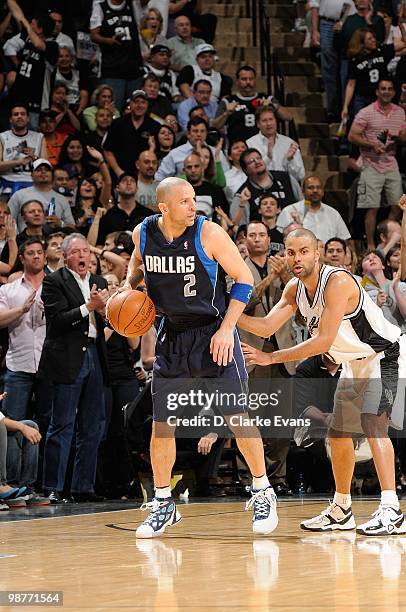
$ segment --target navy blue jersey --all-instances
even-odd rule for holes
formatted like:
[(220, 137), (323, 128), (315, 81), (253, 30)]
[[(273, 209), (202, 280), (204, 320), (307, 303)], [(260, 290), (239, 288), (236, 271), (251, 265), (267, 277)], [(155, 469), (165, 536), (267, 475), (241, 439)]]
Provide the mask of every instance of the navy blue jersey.
[(218, 263), (207, 256), (203, 249), (200, 238), (202, 226), (206, 219), (202, 216), (197, 216), (193, 226), (187, 228), (183, 234), (172, 242), (168, 242), (158, 226), (158, 220), (162, 215), (152, 215), (141, 223), (140, 250), (144, 265), (145, 280), (149, 296), (154, 303), (158, 313), (165, 315), (169, 321), (175, 324), (200, 323), (205, 319), (223, 316), (226, 309), (226, 287), (224, 271)]

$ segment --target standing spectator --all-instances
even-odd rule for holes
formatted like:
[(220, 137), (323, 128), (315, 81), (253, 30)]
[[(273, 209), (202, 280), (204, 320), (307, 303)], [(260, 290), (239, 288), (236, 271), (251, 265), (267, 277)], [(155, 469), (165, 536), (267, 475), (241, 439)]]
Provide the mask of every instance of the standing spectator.
[(145, 14), (139, 25), (140, 35), (140, 47), (143, 59), (148, 60), (150, 56), (150, 52), (151, 48), (158, 44), (166, 45), (168, 41), (162, 34), (163, 20), (162, 15), (158, 9), (152, 7), (147, 9)]
[(53, 110), (44, 110), (40, 112), (39, 119), (39, 131), (43, 134), (46, 145), (48, 160), (54, 168), (57, 164), (58, 165), (62, 147), (67, 136), (56, 131), (56, 120), (57, 112)]
[(36, 402), (35, 413), (40, 416), (48, 403), (44, 401), (48, 386), (38, 378), (38, 370), (45, 334), (45, 322), (43, 305), (41, 299), (42, 284), (44, 276), (45, 254), (43, 244), (36, 238), (30, 238), (19, 248), (19, 259), (23, 268), (23, 275), (13, 282), (0, 286), (0, 327), (9, 329), (9, 346), (6, 357), (5, 396), (2, 407), (4, 414), (14, 420), (21, 421), (28, 418), (28, 406), (35, 387)]
[(50, 110), (55, 113), (56, 131), (65, 137), (72, 135), (80, 131), (80, 121), (73, 109), (69, 106), (68, 97), (69, 89), (67, 83), (56, 81), (51, 92), (50, 105)]
[(216, 15), (206, 12), (202, 15), (202, 4), (197, 0), (169, 0), (169, 13), (170, 19), (168, 25), (169, 35), (173, 35), (173, 20), (177, 18), (180, 15), (186, 15), (190, 20), (193, 31), (199, 36), (203, 38), (206, 43), (212, 43), (215, 37), (217, 21)]
[[(310, 0), (309, 6), (311, 10), (311, 18), (312, 26), (311, 39), (313, 47), (320, 47), (321, 61), (321, 70), (324, 86), (326, 91), (328, 120), (331, 122), (338, 120), (341, 106), (341, 99), (338, 75), (340, 71), (340, 54), (336, 44), (336, 30), (341, 27), (346, 17), (356, 11), (352, 0)], [(345, 87), (346, 77), (342, 77), (342, 90)]]
[(15, 20), (25, 28), (27, 36), (23, 48), (20, 53), (20, 62), (16, 72), (15, 80), (10, 93), (12, 99), (28, 106), (31, 126), (37, 129), (40, 110), (49, 106), (49, 95), (50, 67), (56, 66), (59, 49), (58, 44), (54, 41), (47, 40), (54, 30), (54, 21), (47, 15), (35, 18), (29, 23), (15, 0), (7, 0), (9, 8)]
[(255, 114), (258, 107), (264, 105), (269, 105), (275, 112), (279, 120), (284, 121), (290, 121), (292, 117), (291, 113), (279, 103), (277, 99), (264, 93), (258, 93), (256, 86), (256, 70), (251, 66), (246, 65), (241, 67), (237, 70), (236, 77), (236, 93), (221, 99), (217, 111), (216, 119), (214, 120), (212, 125), (217, 129), (221, 129), (226, 125), (227, 135), (230, 142), (241, 140), (245, 141), (252, 136), (258, 133), (258, 129), (256, 125)]
[(54, 26), (53, 37), (58, 44), (60, 48), (63, 47), (68, 48), (73, 56), (75, 56), (75, 47), (71, 37), (62, 32), (63, 26), (63, 14), (56, 9), (52, 9), (49, 13), (49, 15), (54, 22)]
[(225, 96), (231, 94), (232, 80), (230, 77), (219, 72), (214, 69), (216, 52), (215, 48), (210, 44), (205, 43), (198, 46), (195, 51), (196, 60), (192, 65), (186, 66), (180, 72), (177, 80), (177, 84), (182, 94), (185, 98), (189, 98), (193, 97), (193, 86), (196, 81), (203, 79), (210, 81), (212, 88), (211, 97), (212, 101), (217, 102)]
[(377, 235), (378, 239), (378, 243), (377, 250), (385, 257), (391, 248), (395, 247), (399, 247), (401, 242), (401, 226), (399, 222), (394, 220), (386, 219), (378, 223), (376, 230)]
[(195, 193), (196, 206), (198, 213), (202, 214), (210, 220), (215, 216), (215, 210), (218, 206), (226, 213), (228, 213), (229, 207), (227, 200), (222, 189), (216, 185), (204, 180), (204, 171), (202, 161), (200, 157), (197, 153), (192, 153), (186, 157), (184, 164), (184, 172), (187, 180), (193, 186)]
[(172, 52), (171, 60), (171, 64), (174, 71), (178, 72), (186, 66), (194, 63), (196, 55), (195, 54), (196, 47), (204, 43), (204, 40), (200, 38), (196, 38), (192, 36), (192, 29), (190, 19), (185, 15), (179, 15), (174, 19), (176, 36), (170, 38), (167, 42), (168, 46)]
[(389, 216), (396, 215), (398, 202), (402, 194), (402, 181), (395, 155), (396, 149), (395, 139), (406, 139), (406, 133), (405, 113), (402, 108), (391, 103), (396, 93), (393, 81), (384, 79), (378, 82), (376, 91), (377, 101), (361, 110), (355, 118), (349, 134), (350, 142), (360, 147), (360, 151), (363, 165), (358, 185), (358, 207), (367, 210), (365, 218), (365, 226), (368, 248), (375, 247), (374, 241), (377, 213), (380, 206), (382, 194), (385, 193), (386, 203), (393, 208)]
[(193, 96), (181, 102), (178, 108), (178, 120), (182, 130), (186, 129), (190, 111), (194, 108), (199, 106), (204, 109), (209, 121), (215, 118), (218, 104), (217, 102), (211, 101), (212, 85), (207, 79), (200, 79), (193, 84)]
[[(169, 176), (179, 176), (183, 173), (183, 168), (185, 157), (194, 150), (198, 144), (204, 144), (207, 138), (208, 132), (208, 126), (205, 120), (198, 118), (190, 119), (187, 126), (187, 142), (171, 150), (162, 160), (155, 177), (158, 182)], [(219, 157), (225, 172), (228, 168), (228, 163), (222, 151)], [(211, 147), (214, 156), (216, 151)]]
[(225, 190), (226, 197), (230, 204), (235, 194), (239, 188), (246, 180), (246, 176), (240, 165), (240, 160), (241, 154), (248, 148), (244, 140), (237, 140), (229, 144), (228, 151), (228, 159), (231, 165), (231, 168), (225, 172), (226, 185)]
[(136, 199), (137, 203), (146, 208), (154, 209), (156, 205), (156, 188), (158, 183), (154, 179), (154, 177), (158, 167), (158, 160), (154, 151), (147, 150), (142, 152), (136, 162), (137, 177), (137, 188)]
[(299, 223), (306, 229), (311, 230), (319, 240), (325, 243), (332, 237), (338, 237), (346, 241), (351, 238), (350, 233), (338, 211), (323, 202), (324, 192), (323, 184), (320, 177), (313, 175), (306, 178), (303, 182), (303, 189), (304, 199), (284, 208), (278, 217), (277, 224), (279, 231), (283, 232), (286, 227), (292, 222)]
[(47, 158), (47, 149), (45, 140), (42, 134), (28, 129), (29, 118), (28, 113), (28, 108), (24, 106), (19, 105), (11, 107), (10, 116), (10, 125), (11, 129), (0, 134), (0, 172), (2, 180), (2, 193), (10, 197), (18, 190), (32, 185), (30, 166), (36, 157)]
[(293, 203), (303, 196), (299, 185), (296, 180), (287, 173), (282, 171), (268, 171), (259, 151), (253, 148), (249, 148), (242, 153), (240, 160), (241, 167), (247, 178), (238, 190), (233, 199), (230, 211), (230, 216), (235, 224), (239, 225), (247, 223), (251, 221), (260, 219), (258, 208), (260, 196), (265, 193), (274, 195), (277, 198), (281, 208)]
[(141, 152), (149, 148), (149, 137), (157, 133), (159, 128), (159, 124), (146, 116), (148, 108), (148, 99), (144, 90), (136, 90), (132, 93), (130, 105), (131, 112), (112, 123), (111, 127), (104, 143), (104, 147), (105, 157), (110, 167), (118, 178), (125, 172), (133, 173), (135, 162)]
[(104, 327), (105, 305), (108, 298), (107, 284), (105, 280), (88, 272), (90, 261), (90, 248), (85, 238), (79, 234), (71, 234), (61, 243), (66, 266), (44, 278), (42, 294), (46, 321), (46, 336), (41, 358), (40, 369), (44, 376), (54, 383), (54, 397), (51, 420), (46, 439), (44, 462), (44, 491), (54, 503), (60, 500), (59, 494), (63, 491), (72, 441), (75, 435), (75, 455), (71, 487), (71, 492), (77, 501), (98, 501), (94, 488), (98, 448), (105, 428), (105, 411), (104, 386), (108, 381)]
[(131, 231), (146, 217), (152, 214), (152, 210), (137, 203), (136, 197), (137, 187), (137, 183), (134, 174), (130, 173), (123, 173), (119, 178), (116, 189), (119, 197), (118, 203), (107, 211), (100, 221), (99, 232), (97, 244), (104, 244), (107, 234), (118, 231)]
[(279, 170), (286, 171), (297, 180), (300, 181), (305, 177), (305, 171), (303, 161), (298, 144), (287, 136), (277, 133), (277, 123), (275, 112), (267, 106), (260, 106), (257, 111), (256, 116), (257, 126), (260, 132), (247, 140), (247, 146), (258, 150), (261, 154), (269, 170)]
[(62, 195), (53, 190), (53, 169), (49, 161), (44, 159), (37, 159), (33, 164), (32, 176), (33, 186), (17, 191), (9, 201), (10, 212), (17, 222), (17, 226), (19, 231), (23, 230), (25, 226), (21, 216), (21, 208), (28, 200), (39, 200), (43, 205), (47, 213), (47, 222), (58, 225), (65, 224), (74, 225), (74, 221), (68, 200)]
[(105, 0), (101, 2), (93, 0), (93, 5), (90, 26), (91, 39), (100, 46), (102, 58), (101, 71), (102, 81), (113, 88), (115, 100), (119, 111), (123, 108), (126, 100), (136, 87), (135, 81), (140, 75), (142, 64), (142, 57), (140, 49), (138, 30), (130, 1), (126, 0)]
[(111, 111), (113, 119), (116, 119), (120, 117), (120, 112), (117, 110), (114, 99), (114, 90), (108, 85), (103, 84), (96, 88), (92, 94), (91, 99), (91, 106), (87, 107), (83, 112), (83, 118), (89, 131), (94, 131), (96, 128), (96, 114), (99, 109), (106, 108)]
[(80, 116), (87, 105), (89, 100), (89, 83), (87, 78), (83, 71), (74, 67), (74, 57), (68, 47), (60, 47), (57, 65), (51, 77), (51, 90), (56, 82), (64, 82), (68, 88), (67, 101), (70, 108), (74, 111), (77, 116)]
[(342, 25), (339, 21), (338, 31), (340, 31), (340, 39), (341, 49), (343, 57), (347, 57), (348, 48), (352, 36), (355, 31), (364, 28), (371, 29), (375, 34), (378, 44), (383, 44), (385, 39), (385, 26), (383, 18), (375, 14), (374, 13), (371, 0), (354, 0), (356, 12), (348, 17)]

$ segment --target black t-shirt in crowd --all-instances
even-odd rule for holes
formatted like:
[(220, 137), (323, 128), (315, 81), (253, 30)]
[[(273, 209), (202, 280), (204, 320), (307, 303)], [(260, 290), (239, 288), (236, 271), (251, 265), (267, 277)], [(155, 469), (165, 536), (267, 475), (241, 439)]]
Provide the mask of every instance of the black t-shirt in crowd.
[(264, 188), (254, 183), (249, 179), (235, 192), (238, 194), (242, 192), (244, 188), (248, 188), (251, 194), (251, 197), (249, 201), (250, 209), (250, 221), (257, 220), (262, 220), (258, 210), (260, 197), (266, 193), (275, 197), (278, 201), (281, 209), (296, 202), (297, 198), (295, 196), (289, 174), (283, 171), (269, 171), (269, 174), (273, 181), (271, 185)]
[(369, 100), (374, 100), (376, 96), (376, 90), (378, 81), (388, 75), (387, 67), (389, 62), (395, 55), (394, 44), (389, 45), (384, 45), (369, 54), (364, 54), (360, 57), (352, 58), (349, 63), (349, 69), (348, 78), (356, 80), (355, 90), (355, 94), (363, 97)]
[(135, 128), (132, 119), (131, 114), (128, 114), (123, 117), (113, 121), (103, 146), (104, 150), (110, 151), (114, 154), (118, 164), (121, 168), (127, 172), (134, 173), (135, 162), (138, 158), (141, 152), (148, 149), (148, 140), (149, 136), (156, 134), (160, 127), (159, 123), (145, 116), (144, 121), (138, 129)]
[(270, 255), (275, 255), (280, 252), (284, 250), (284, 244), (283, 235), (280, 231), (273, 227), (269, 232), (270, 238)]
[(113, 384), (118, 381), (135, 379), (136, 377), (132, 366), (131, 353), (127, 339), (115, 332), (114, 332), (106, 343), (109, 372)]
[[(256, 110), (263, 104), (264, 100), (270, 97), (263, 93), (258, 93), (254, 96), (248, 97), (243, 97), (237, 94), (229, 95), (226, 99), (228, 103), (233, 102), (239, 103), (236, 109), (228, 118), (226, 124), (228, 138), (230, 142), (234, 142), (238, 140), (246, 140), (258, 133), (258, 128), (256, 124)], [(219, 104), (216, 116), (222, 115), (226, 110), (227, 106), (226, 101), (222, 100)], [(274, 97), (275, 105), (272, 105), (272, 98), (271, 96), (270, 107), (274, 111), (279, 104)]]
[(143, 221), (145, 217), (149, 216), (154, 213), (149, 209), (137, 203), (137, 205), (129, 215), (117, 205), (113, 206), (102, 218), (100, 222), (97, 244), (104, 244), (106, 235), (112, 232), (119, 231), (132, 231), (137, 225)]

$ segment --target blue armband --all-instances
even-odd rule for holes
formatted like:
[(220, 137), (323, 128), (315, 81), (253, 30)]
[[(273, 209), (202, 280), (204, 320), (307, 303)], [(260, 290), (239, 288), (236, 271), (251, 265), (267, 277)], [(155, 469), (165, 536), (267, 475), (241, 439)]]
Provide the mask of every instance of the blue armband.
[(230, 293), (230, 299), (234, 299), (242, 302), (247, 305), (251, 297), (253, 289), (253, 286), (249, 284), (239, 283), (233, 283)]

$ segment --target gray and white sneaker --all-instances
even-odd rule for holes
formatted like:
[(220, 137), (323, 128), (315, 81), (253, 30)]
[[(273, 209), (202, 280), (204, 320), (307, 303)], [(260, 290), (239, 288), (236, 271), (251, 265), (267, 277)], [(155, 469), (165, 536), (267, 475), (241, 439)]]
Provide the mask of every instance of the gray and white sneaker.
[(332, 502), (328, 508), (315, 517), (305, 520), (300, 523), (300, 527), (305, 530), (317, 532), (325, 531), (346, 530), (356, 529), (355, 520), (351, 508), (345, 509), (334, 502)]
[(357, 533), (368, 536), (384, 536), (402, 534), (406, 534), (406, 522), (402, 511), (389, 506), (384, 506), (380, 505), (378, 509), (372, 515), (371, 519), (357, 528)]
[(155, 498), (150, 502), (142, 504), (140, 509), (143, 510), (150, 509), (151, 511), (145, 521), (136, 529), (136, 538), (152, 538), (163, 534), (167, 526), (168, 527), (177, 524), (181, 519), (181, 514), (177, 511), (175, 503), (172, 498), (164, 499)]
[(246, 510), (253, 508), (253, 516), (252, 520), (253, 532), (257, 534), (266, 535), (274, 531), (278, 524), (278, 517), (276, 508), (277, 502), (276, 496), (272, 487), (270, 486), (265, 489), (257, 491), (251, 490), (252, 495), (246, 504), (245, 509)]

